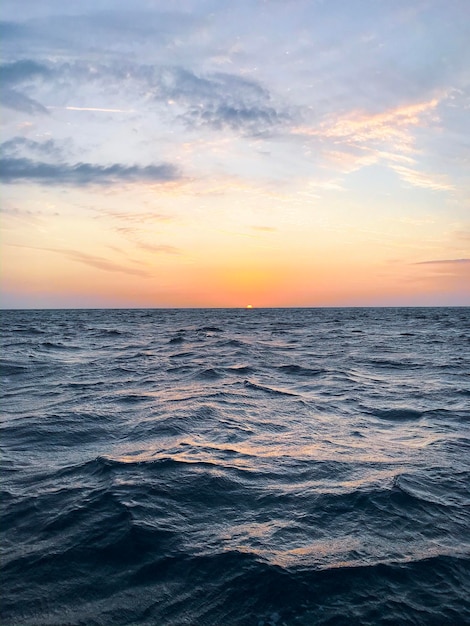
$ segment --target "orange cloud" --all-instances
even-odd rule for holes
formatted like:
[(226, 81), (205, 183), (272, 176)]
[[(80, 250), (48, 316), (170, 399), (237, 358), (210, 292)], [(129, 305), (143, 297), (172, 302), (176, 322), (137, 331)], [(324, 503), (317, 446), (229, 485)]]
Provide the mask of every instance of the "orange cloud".
[(350, 144), (360, 145), (375, 142), (391, 142), (403, 152), (411, 152), (414, 144), (414, 139), (408, 128), (424, 125), (423, 117), (438, 106), (439, 100), (435, 98), (430, 101), (399, 107), (377, 114), (369, 114), (364, 112), (356, 111), (332, 121), (326, 121), (317, 128), (299, 127), (293, 129), (291, 133), (308, 136), (316, 136), (322, 138), (332, 138)]
[(430, 174), (418, 171), (414, 169), (399, 165), (394, 164), (390, 166), (403, 180), (415, 186), (435, 190), (439, 190), (450, 191), (454, 189), (454, 186), (450, 184), (445, 176), (443, 175)]
[[(345, 172), (352, 171), (383, 161), (405, 181), (415, 186), (434, 190), (449, 191), (454, 189), (445, 176), (432, 174), (420, 171), (415, 167), (417, 150), (414, 129), (425, 126), (431, 121), (435, 121), (436, 117), (434, 112), (440, 101), (437, 97), (427, 101), (399, 107), (375, 114), (370, 114), (360, 111), (354, 111), (339, 118), (327, 120), (318, 127), (297, 127), (292, 130), (292, 134), (315, 137), (327, 142), (325, 152), (328, 161)], [(332, 142), (335, 149), (327, 149)]]

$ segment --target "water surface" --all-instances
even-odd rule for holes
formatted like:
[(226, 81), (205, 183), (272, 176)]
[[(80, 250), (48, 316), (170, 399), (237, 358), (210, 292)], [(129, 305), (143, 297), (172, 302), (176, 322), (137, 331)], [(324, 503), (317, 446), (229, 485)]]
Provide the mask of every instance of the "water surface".
[(470, 515), (470, 427), (470, 309), (355, 309), (4, 311), (0, 368), (2, 386), (1, 456), (2, 460), (2, 587), (1, 624), (28, 626), (192, 625), (196, 626), (470, 624)]

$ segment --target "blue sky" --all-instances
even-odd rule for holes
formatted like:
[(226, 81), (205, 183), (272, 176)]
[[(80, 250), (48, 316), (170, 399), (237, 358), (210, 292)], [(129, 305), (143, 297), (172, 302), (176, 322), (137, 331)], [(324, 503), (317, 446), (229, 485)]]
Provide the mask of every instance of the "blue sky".
[(247, 301), (258, 306), (409, 304), (470, 304), (470, 3), (466, 0), (375, 0), (191, 2), (116, 1), (4, 2), (0, 10), (2, 49), (0, 106), (2, 110), (2, 285), (4, 306), (243, 306)]

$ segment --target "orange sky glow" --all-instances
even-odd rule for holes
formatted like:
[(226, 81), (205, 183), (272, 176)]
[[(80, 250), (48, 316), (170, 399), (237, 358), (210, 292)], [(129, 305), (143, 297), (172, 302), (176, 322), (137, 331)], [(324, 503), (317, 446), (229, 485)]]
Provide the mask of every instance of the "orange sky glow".
[[(74, 18), (52, 5), (32, 8), (29, 39), (17, 41), (15, 31), (5, 45), (2, 100), (1, 227), (2, 306), (8, 308), (79, 307), (247, 307), (319, 306), (470, 305), (470, 199), (468, 156), (470, 93), (470, 50), (460, 3), (446, 8), (445, 29), (440, 7), (430, 3), (411, 10), (401, 3), (382, 3), (365, 21), (360, 9), (336, 16), (332, 7), (300, 3), (288, 17), (283, 3), (272, 3), (264, 36), (250, 26), (267, 17), (265, 3), (239, 6), (228, 21), (222, 6), (209, 16), (199, 4), (189, 2), (186, 16), (176, 10), (170, 21), (155, 4), (145, 20), (163, 25), (164, 37), (150, 40), (135, 32), (142, 8), (128, 9), (129, 30), (96, 21), (100, 36), (92, 59), (77, 32), (68, 50), (58, 49), (56, 32), (35, 31), (36, 17), (57, 17), (58, 28)], [(93, 35), (96, 15), (88, 6), (88, 32)], [(3, 18), (12, 25), (19, 17), (6, 6)], [(108, 9), (121, 19), (120, 9), (111, 3)], [(186, 45), (180, 47), (183, 28)]]

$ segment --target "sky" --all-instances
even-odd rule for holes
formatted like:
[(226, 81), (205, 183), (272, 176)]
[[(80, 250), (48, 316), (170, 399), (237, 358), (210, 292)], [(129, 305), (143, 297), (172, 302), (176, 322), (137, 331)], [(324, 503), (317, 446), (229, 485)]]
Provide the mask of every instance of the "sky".
[(132, 0), (2, 0), (0, 9), (1, 205), (1, 304), (2, 308), (149, 307), (425, 306), (470, 305), (470, 0)]

